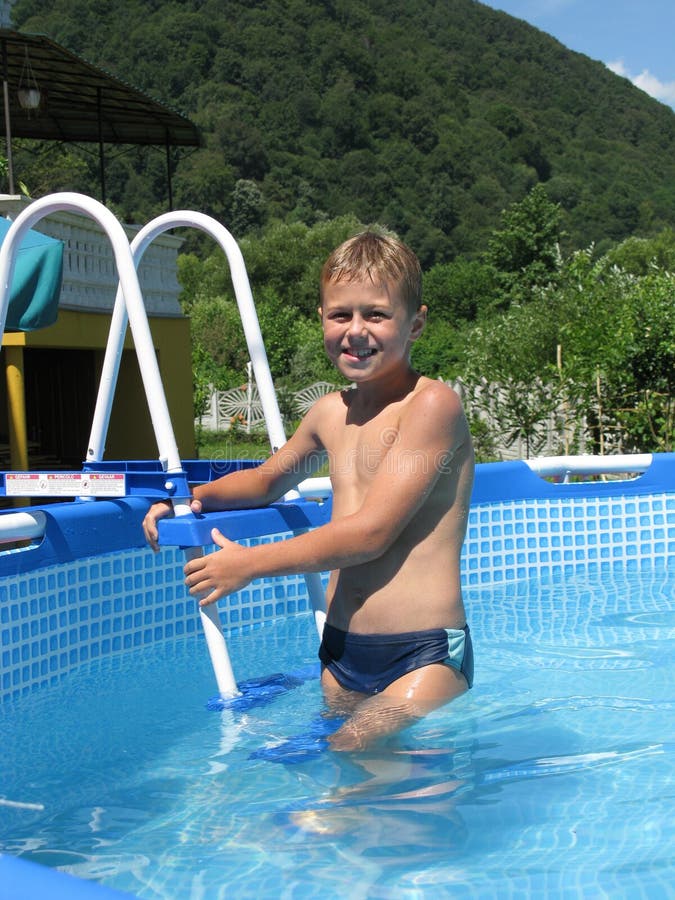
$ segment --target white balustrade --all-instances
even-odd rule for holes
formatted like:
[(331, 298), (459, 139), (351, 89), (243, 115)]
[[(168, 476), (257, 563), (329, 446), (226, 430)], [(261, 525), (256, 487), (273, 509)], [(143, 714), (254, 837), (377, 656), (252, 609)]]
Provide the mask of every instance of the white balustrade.
[[(107, 236), (95, 221), (68, 211), (58, 210), (40, 221), (35, 229), (64, 242), (63, 281), (59, 309), (110, 313), (114, 307), (118, 278), (111, 246)], [(176, 258), (183, 239), (164, 233), (157, 238), (145, 253), (139, 272), (139, 279), (147, 313), (151, 316), (172, 317), (183, 315), (178, 300), (181, 289), (176, 276)], [(26, 198), (10, 195), (0, 195), (0, 215), (12, 220), (32, 202)], [(139, 230), (139, 226), (122, 225), (130, 241)]]

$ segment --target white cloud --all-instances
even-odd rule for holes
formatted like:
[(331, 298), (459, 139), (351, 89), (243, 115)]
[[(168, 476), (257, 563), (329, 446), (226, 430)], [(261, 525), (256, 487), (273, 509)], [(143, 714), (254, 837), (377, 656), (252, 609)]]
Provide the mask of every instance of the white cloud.
[(623, 62), (624, 61), (620, 59), (615, 61), (607, 63), (606, 66), (614, 73), (622, 77), (630, 78), (630, 75)]
[(670, 105), (675, 105), (675, 82), (663, 82), (651, 73), (645, 68), (639, 75), (633, 76), (626, 67), (623, 60), (617, 60), (606, 64), (611, 71), (620, 76), (628, 79), (636, 86), (654, 98)]
[(671, 104), (675, 104), (675, 82), (662, 82), (645, 68), (636, 78), (632, 79), (634, 84), (650, 95), (664, 102)]

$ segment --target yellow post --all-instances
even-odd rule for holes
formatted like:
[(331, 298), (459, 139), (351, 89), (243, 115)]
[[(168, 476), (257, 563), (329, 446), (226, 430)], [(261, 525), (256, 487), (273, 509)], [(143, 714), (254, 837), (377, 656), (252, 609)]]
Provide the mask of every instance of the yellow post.
[[(11, 470), (24, 471), (28, 470), (28, 450), (24, 382), (24, 369), (23, 346), (4, 346), (7, 391), (10, 457)], [(30, 504), (30, 500), (26, 498), (15, 498), (13, 506), (25, 506)]]

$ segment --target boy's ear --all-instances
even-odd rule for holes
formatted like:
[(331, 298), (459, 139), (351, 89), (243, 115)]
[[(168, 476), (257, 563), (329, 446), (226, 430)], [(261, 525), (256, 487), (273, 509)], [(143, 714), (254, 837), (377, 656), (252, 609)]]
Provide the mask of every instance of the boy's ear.
[(411, 341), (416, 341), (421, 335), (425, 327), (428, 309), (426, 305), (421, 305), (416, 312), (411, 326), (410, 337)]
[(323, 318), (322, 311), (322, 306), (319, 306), (317, 310), (319, 317), (319, 318), (322, 323)]

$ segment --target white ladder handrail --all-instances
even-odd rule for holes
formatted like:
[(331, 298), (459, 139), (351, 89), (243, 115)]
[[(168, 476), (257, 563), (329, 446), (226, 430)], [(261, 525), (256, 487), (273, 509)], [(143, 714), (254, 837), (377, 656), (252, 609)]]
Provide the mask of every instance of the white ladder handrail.
[[(145, 225), (130, 242), (134, 265), (138, 267), (147, 248), (156, 237), (168, 230), (179, 227), (195, 227), (210, 235), (226, 254), (249, 355), (260, 398), (271, 448), (275, 450), (286, 442), (286, 437), (243, 256), (235, 239), (223, 225), (208, 215), (189, 210), (178, 210), (160, 215)], [(123, 294), (124, 287), (121, 281), (115, 301), (86, 459), (91, 462), (102, 461), (127, 324), (126, 304)], [(218, 687), (222, 697), (234, 694), (237, 690), (217, 606), (213, 604), (199, 610)], [(326, 614), (325, 596), (320, 575), (306, 572), (304, 577), (318, 633), (322, 634)], [(187, 498), (176, 498), (173, 503), (176, 515), (190, 514)], [(199, 555), (199, 549), (193, 548), (185, 552), (189, 559)], [(295, 499), (300, 496), (300, 491), (289, 491), (285, 499)]]
[[(137, 270), (147, 248), (155, 238), (169, 229), (186, 226), (199, 228), (213, 237), (226, 253), (254, 373), (262, 388), (261, 396), (270, 441), (273, 449), (285, 443), (285, 435), (246, 270), (240, 249), (227, 229), (211, 217), (192, 211), (173, 211), (157, 217), (145, 225), (134, 237), (131, 243), (131, 251), (134, 265)], [(87, 462), (102, 461), (128, 321), (123, 282), (120, 280), (115, 300), (87, 452)], [(218, 689), (222, 697), (236, 696), (238, 690), (217, 606), (213, 605), (198, 608)], [(186, 515), (190, 513), (189, 498), (177, 498), (173, 502), (175, 515)], [(194, 559), (203, 552), (198, 547), (186, 550), (186, 559)]]
[[(130, 243), (135, 266), (139, 265), (145, 251), (151, 242), (162, 233), (175, 227), (195, 227), (207, 233), (219, 244), (226, 254), (250, 358), (260, 397), (271, 447), (276, 449), (284, 444), (286, 439), (253, 298), (241, 250), (229, 231), (212, 217), (190, 210), (179, 210), (160, 215), (144, 226)], [(115, 302), (87, 455), (88, 460), (99, 461), (103, 458), (104, 447), (127, 324), (127, 312), (121, 283)]]

